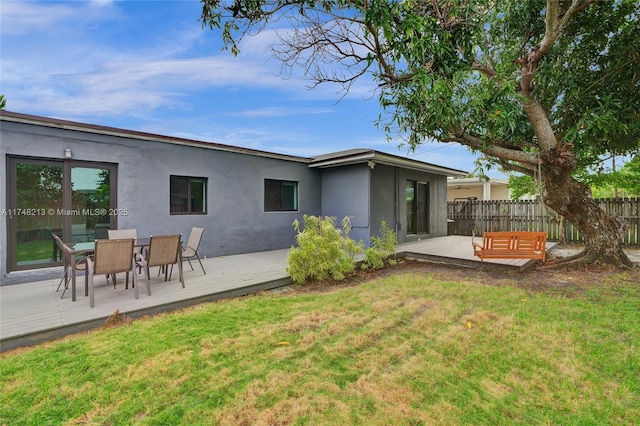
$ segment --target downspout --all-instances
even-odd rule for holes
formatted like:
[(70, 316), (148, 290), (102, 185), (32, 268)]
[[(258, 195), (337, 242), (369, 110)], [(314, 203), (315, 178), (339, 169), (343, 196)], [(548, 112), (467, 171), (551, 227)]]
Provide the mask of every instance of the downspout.
[(399, 186), (398, 188), (399, 182), (399, 167), (395, 166), (394, 183), (394, 193), (395, 191), (394, 197), (395, 207), (394, 211), (395, 233), (397, 238), (400, 227), (399, 218)]
[(372, 211), (373, 187), (372, 183), (374, 170), (375, 166), (375, 162), (369, 162), (368, 167), (368, 178), (367, 182), (368, 186), (367, 191), (367, 225), (363, 228), (367, 229), (368, 239), (367, 247), (371, 245), (372, 227), (372, 223), (371, 219)]

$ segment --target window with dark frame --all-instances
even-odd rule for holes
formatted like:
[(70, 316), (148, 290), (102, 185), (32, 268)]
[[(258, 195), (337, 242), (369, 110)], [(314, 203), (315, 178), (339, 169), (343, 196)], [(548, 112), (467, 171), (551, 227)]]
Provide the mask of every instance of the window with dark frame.
[(176, 176), (170, 176), (170, 215), (207, 214), (206, 194), (207, 190), (207, 178), (198, 177)]
[(293, 181), (289, 181), (265, 179), (264, 192), (264, 209), (266, 212), (283, 211), (298, 211), (298, 183)]

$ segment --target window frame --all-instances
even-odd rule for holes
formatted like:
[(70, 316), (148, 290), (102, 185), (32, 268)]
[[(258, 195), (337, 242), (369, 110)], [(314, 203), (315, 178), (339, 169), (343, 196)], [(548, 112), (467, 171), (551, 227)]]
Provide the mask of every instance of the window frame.
[[(170, 193), (169, 214), (178, 216), (189, 215), (208, 215), (208, 177), (198, 176), (170, 175), (170, 182), (169, 187)], [(173, 194), (171, 191), (172, 184), (174, 183), (174, 179), (185, 180), (187, 181), (187, 190), (186, 195), (189, 201), (187, 204), (187, 211), (173, 211)], [(191, 200), (193, 196), (192, 183), (193, 180), (201, 180), (203, 184), (203, 201), (202, 205), (203, 209), (202, 211), (192, 211), (192, 204)]]
[[(279, 212), (299, 212), (299, 182), (290, 180), (278, 179), (265, 178), (263, 187), (264, 191), (264, 202), (263, 206), (264, 212), (268, 213)], [(280, 193), (279, 208), (268, 208), (268, 195), (267, 186), (270, 184), (279, 184)], [(284, 184), (293, 184), (294, 191), (293, 204), (293, 208), (284, 208), (284, 193), (283, 188)]]
[[(118, 178), (119, 168), (117, 163), (85, 161), (69, 159), (58, 159), (43, 157), (7, 154), (6, 159), (6, 206), (9, 211), (14, 210), (21, 206), (21, 201), (18, 197), (18, 165), (23, 164), (42, 166), (53, 166), (60, 167), (62, 175), (61, 204), (53, 209), (57, 212), (53, 215), (46, 211), (45, 215), (54, 223), (59, 220), (60, 227), (56, 227), (64, 242), (72, 242), (72, 219), (79, 217), (74, 213), (65, 214), (59, 212), (75, 212), (73, 201), (72, 172), (74, 168), (107, 169), (110, 173), (109, 184), (109, 210), (118, 211)], [(6, 214), (6, 241), (7, 253), (6, 264), (7, 272), (45, 268), (62, 265), (62, 262), (57, 257), (48, 262), (23, 264), (18, 262), (17, 252), (19, 227), (16, 216)], [(109, 218), (109, 225), (111, 229), (117, 229), (118, 215), (112, 214)], [(35, 212), (41, 212), (38, 208)]]

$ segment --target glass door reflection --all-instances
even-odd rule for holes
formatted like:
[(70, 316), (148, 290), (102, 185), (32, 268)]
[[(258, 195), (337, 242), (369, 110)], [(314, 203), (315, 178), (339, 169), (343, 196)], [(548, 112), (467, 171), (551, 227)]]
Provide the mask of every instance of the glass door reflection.
[(97, 238), (107, 238), (107, 229), (117, 229), (117, 217), (109, 213), (116, 211), (117, 165), (109, 163), (82, 162), (70, 160), (57, 160), (27, 157), (10, 157), (8, 157), (6, 226), (8, 243), (7, 254), (9, 271), (49, 267), (63, 264), (61, 254), (53, 238), (53, 234), (60, 236), (65, 243), (92, 241)]
[(106, 238), (110, 223), (110, 214), (112, 210), (110, 202), (111, 188), (111, 170), (107, 168), (83, 167), (71, 167), (72, 204), (71, 215), (71, 222), (72, 242), (79, 242), (92, 241), (98, 238)]
[(26, 161), (15, 164), (16, 198), (10, 202), (9, 215), (9, 220), (15, 220), (15, 235), (16, 239), (14, 255), (14, 261), (20, 267), (34, 267), (45, 264), (55, 264), (61, 262), (61, 255), (52, 237), (52, 233), (57, 233), (61, 235), (63, 224), (63, 168), (61, 164), (49, 163), (38, 163)]

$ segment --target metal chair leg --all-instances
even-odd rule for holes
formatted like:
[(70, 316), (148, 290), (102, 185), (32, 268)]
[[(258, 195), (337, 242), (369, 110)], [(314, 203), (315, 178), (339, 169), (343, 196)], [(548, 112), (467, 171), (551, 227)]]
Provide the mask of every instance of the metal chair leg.
[(201, 259), (200, 259), (198, 254), (196, 252), (196, 256), (198, 260), (203, 271), (204, 275), (206, 275), (206, 272), (202, 264)]

